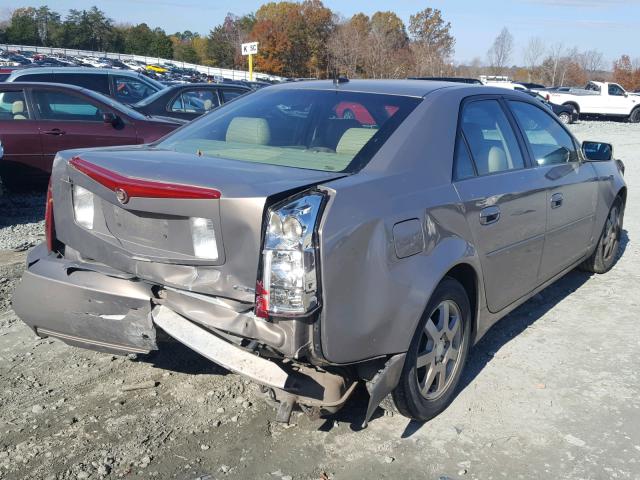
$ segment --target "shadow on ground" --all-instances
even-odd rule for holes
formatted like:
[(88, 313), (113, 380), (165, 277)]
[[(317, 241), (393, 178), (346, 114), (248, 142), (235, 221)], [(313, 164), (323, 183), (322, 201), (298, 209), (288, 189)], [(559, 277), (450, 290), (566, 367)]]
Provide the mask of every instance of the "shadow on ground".
[[(520, 306), (493, 326), (489, 330), (471, 351), (456, 394), (468, 387), (502, 347), (532, 325), (565, 298), (577, 290), (590, 278), (591, 274), (575, 269)], [(137, 361), (153, 364), (156, 368), (197, 375), (225, 375), (229, 372), (178, 342), (162, 342), (160, 350), (147, 355), (137, 355)], [(353, 431), (361, 431), (368, 402), (368, 395), (364, 385), (360, 384), (345, 406), (335, 414), (325, 418), (318, 430), (329, 431), (334, 427), (336, 422), (349, 424)], [(409, 421), (403, 433), (402, 438), (410, 437), (424, 426), (426, 422)], [(620, 242), (620, 249), (618, 260), (622, 256), (629, 242), (627, 231), (623, 230)], [(379, 407), (374, 414), (372, 421), (384, 415), (384, 411)]]

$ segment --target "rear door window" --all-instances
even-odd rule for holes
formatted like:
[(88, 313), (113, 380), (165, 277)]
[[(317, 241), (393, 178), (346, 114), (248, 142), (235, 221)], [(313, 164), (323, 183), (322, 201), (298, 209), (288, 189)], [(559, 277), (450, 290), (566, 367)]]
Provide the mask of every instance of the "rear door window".
[(483, 175), (505, 171), (524, 168), (524, 159), (514, 132), (499, 102), (493, 99), (468, 102), (462, 112), (461, 125), (479, 175)]
[(158, 89), (138, 79), (132, 77), (121, 75), (114, 75), (114, 97), (118, 100), (124, 103), (131, 104), (135, 103), (155, 93)]
[(219, 102), (216, 90), (206, 89), (195, 89), (193, 90), (186, 90), (176, 97), (169, 106), (169, 111), (183, 113), (192, 113), (203, 114), (216, 107), (219, 106)]
[(60, 91), (50, 90), (34, 90), (32, 93), (38, 113), (41, 119), (46, 120), (73, 121), (102, 121), (102, 110), (98, 105), (88, 101), (83, 97)]
[(554, 117), (546, 111), (528, 103), (510, 100), (508, 103), (522, 130), (533, 154), (534, 163), (538, 165), (546, 165), (559, 164), (578, 161), (578, 154), (577, 149), (571, 137)]
[(242, 95), (247, 92), (241, 90), (224, 89), (222, 90), (221, 90), (223, 102), (227, 102)]
[(0, 120), (26, 120), (30, 118), (27, 107), (23, 90), (17, 90), (13, 91), (4, 91), (0, 92)]

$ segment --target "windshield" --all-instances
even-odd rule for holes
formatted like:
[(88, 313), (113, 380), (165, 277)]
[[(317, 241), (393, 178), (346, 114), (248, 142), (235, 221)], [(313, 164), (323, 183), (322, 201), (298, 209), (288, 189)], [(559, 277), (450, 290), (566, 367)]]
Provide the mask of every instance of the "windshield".
[(355, 171), (364, 166), (393, 132), (422, 99), (412, 97), (333, 90), (289, 89), (264, 89), (255, 93), (247, 95), (212, 112), (166, 138), (156, 146), (162, 148), (205, 156), (325, 171)]

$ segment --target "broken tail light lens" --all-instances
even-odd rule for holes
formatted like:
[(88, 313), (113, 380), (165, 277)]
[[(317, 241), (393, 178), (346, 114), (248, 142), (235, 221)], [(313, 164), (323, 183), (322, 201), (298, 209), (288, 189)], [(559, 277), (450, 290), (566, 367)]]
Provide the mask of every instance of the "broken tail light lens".
[(55, 238), (55, 228), (53, 212), (53, 200), (51, 180), (50, 180), (48, 185), (45, 209), (45, 233), (47, 248), (49, 252), (52, 252), (54, 248)]
[(296, 316), (308, 314), (318, 306), (319, 302), (317, 263), (317, 242), (315, 229), (325, 196), (319, 192), (313, 192), (284, 202), (268, 210), (262, 257), (261, 278), (258, 279), (256, 290), (256, 315), (266, 318), (270, 315), (289, 316)]
[(88, 190), (78, 185), (73, 185), (72, 194), (74, 217), (77, 224), (92, 231), (94, 223), (94, 194)]

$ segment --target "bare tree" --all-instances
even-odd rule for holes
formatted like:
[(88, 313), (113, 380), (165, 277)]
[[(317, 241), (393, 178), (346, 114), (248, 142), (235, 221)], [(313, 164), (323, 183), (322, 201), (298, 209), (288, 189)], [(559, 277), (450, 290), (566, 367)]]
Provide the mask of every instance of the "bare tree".
[(554, 44), (550, 47), (548, 52), (548, 56), (544, 63), (546, 71), (546, 75), (550, 84), (553, 86), (557, 86), (558, 76), (558, 70), (559, 64), (565, 50), (564, 44), (561, 42), (559, 42)]
[(500, 33), (495, 39), (492, 46), (487, 52), (488, 62), (494, 74), (502, 74), (506, 66), (507, 67), (512, 55), (514, 39), (508, 29), (505, 26)]
[(576, 61), (580, 55), (576, 46), (571, 49), (566, 51), (559, 59), (557, 63), (557, 67), (556, 71), (560, 86), (566, 85), (567, 77), (567, 73), (572, 64), (576, 66)]
[(539, 37), (531, 37), (528, 42), (523, 52), (523, 56), (528, 73), (529, 82), (535, 74), (535, 72), (539, 66), (546, 49), (545, 41)]
[(362, 69), (365, 52), (363, 47), (366, 43), (368, 32), (358, 27), (355, 21), (341, 21), (329, 39), (327, 47), (329, 51), (331, 66), (336, 73), (345, 75), (349, 78), (354, 78), (358, 76), (358, 72)]
[(587, 74), (590, 78), (598, 71), (602, 69), (603, 65), (603, 55), (601, 51), (595, 50), (588, 50), (578, 55), (577, 61), (581, 67)]

